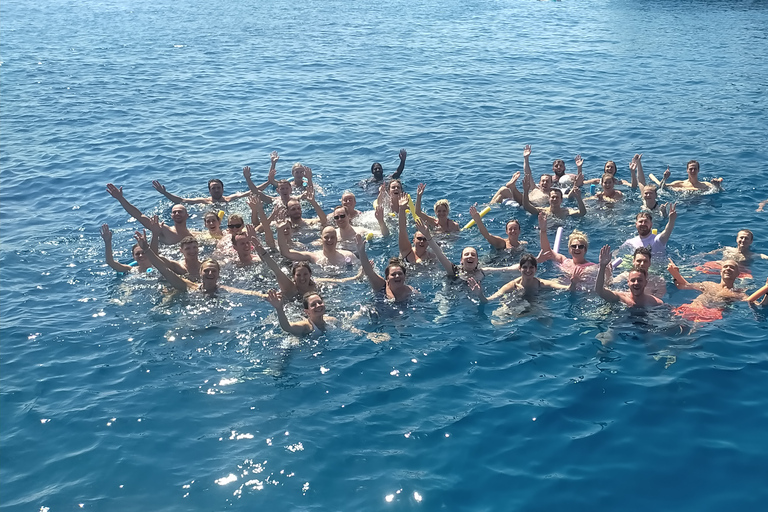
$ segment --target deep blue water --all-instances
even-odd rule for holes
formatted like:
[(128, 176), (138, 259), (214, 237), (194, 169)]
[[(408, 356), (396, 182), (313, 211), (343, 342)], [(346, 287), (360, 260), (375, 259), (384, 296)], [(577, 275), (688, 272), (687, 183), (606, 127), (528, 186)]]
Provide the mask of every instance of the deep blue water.
[[(155, 178), (183, 195), (203, 195), (209, 177), (222, 177), (228, 192), (244, 189), (243, 164), (265, 175), (270, 150), (280, 151), (282, 175), (299, 159), (312, 167), (324, 189), (326, 210), (378, 160), (391, 173), (401, 146), (408, 149), (405, 186), (428, 182), (426, 203), (446, 196), (463, 225), (469, 205), (486, 200), (522, 163), (522, 145), (531, 143), (534, 175), (546, 171), (553, 159), (584, 155), (587, 177), (597, 177), (605, 160), (616, 159), (623, 178), (632, 154), (642, 151), (646, 171), (659, 175), (668, 164), (681, 180), (687, 159), (699, 159), (704, 177), (723, 176), (725, 193), (682, 199), (669, 253), (685, 267), (697, 263), (694, 255), (733, 243), (737, 230), (748, 226), (755, 234), (754, 250), (768, 254), (766, 214), (754, 210), (768, 195), (768, 45), (768, 4), (763, 1), (619, 1), (319, 2), (23, 2), (8, 0), (0, 8), (0, 160), (1, 170), (0, 502), (6, 510), (412, 510), (724, 510), (762, 510), (768, 496), (768, 401), (764, 392), (768, 368), (765, 310), (736, 304), (718, 321), (695, 327), (662, 311), (635, 316), (586, 294), (554, 294), (538, 303), (538, 313), (515, 320), (494, 315), (497, 306), (479, 307), (460, 290), (424, 273), (409, 277), (424, 296), (382, 323), (358, 322), (357, 327), (389, 333), (392, 341), (377, 345), (342, 330), (318, 341), (294, 340), (278, 331), (270, 306), (254, 298), (231, 296), (216, 301), (162, 300), (153, 278), (119, 277), (104, 264), (99, 225), (112, 225), (117, 256), (127, 259), (135, 225), (105, 191), (107, 181), (122, 185), (132, 203), (169, 221), (170, 205), (149, 184)], [(633, 233), (634, 198), (624, 208), (591, 213), (576, 225), (590, 234), (592, 261), (603, 243), (618, 244)], [(368, 286), (350, 283), (327, 292), (331, 313), (343, 316), (372, 301)], [(539, 247), (533, 219), (509, 207), (496, 207), (485, 220), (499, 234), (510, 215), (521, 219), (524, 240)], [(464, 245), (476, 245), (486, 260), (491, 250), (474, 230), (464, 232), (445, 249), (455, 261)], [(378, 268), (397, 250), (395, 238), (371, 243)], [(756, 263), (750, 290), (765, 281), (768, 265)], [(671, 290), (669, 304), (689, 303), (695, 294)], [(242, 287), (252, 278), (230, 271), (226, 277)], [(494, 291), (506, 278), (493, 274), (485, 286)], [(358, 203), (368, 209), (372, 198), (360, 192)], [(557, 274), (548, 263), (540, 271), (547, 278)]]

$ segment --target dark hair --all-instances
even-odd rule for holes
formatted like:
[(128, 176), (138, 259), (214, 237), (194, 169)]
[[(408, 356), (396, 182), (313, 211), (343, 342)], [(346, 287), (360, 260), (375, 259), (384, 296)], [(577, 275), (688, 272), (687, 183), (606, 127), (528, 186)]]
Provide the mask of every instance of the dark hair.
[(388, 278), (390, 272), (390, 268), (394, 267), (398, 267), (402, 270), (404, 275), (406, 274), (406, 268), (400, 259), (395, 257), (390, 259), (386, 268), (385, 269), (385, 278)]
[(697, 170), (700, 170), (700, 165), (698, 161), (691, 159), (693, 160), (688, 161), (686, 165), (686, 169), (691, 164), (695, 164)]
[(604, 165), (604, 174), (609, 174), (605, 172), (605, 170), (610, 162), (611, 163), (612, 163), (617, 173), (618, 169), (618, 168), (614, 160), (608, 160)]
[(197, 244), (198, 243), (197, 239), (193, 236), (189, 235), (190, 236), (185, 236), (180, 242), (180, 246), (182, 246), (186, 244), (193, 243)]
[(647, 275), (648, 275), (646, 270), (638, 266), (633, 266), (629, 273), (634, 272), (636, 272), (641, 273), (647, 280)]
[(378, 162), (374, 162), (371, 166), (371, 171), (373, 174), (375, 166), (378, 166), (382, 171), (383, 173), (383, 168), (381, 164)]
[(221, 219), (219, 217), (218, 212), (217, 212), (213, 210), (208, 210), (210, 211), (205, 212), (204, 217), (203, 215), (204, 220), (209, 217), (212, 216), (216, 218), (220, 223)]
[(217, 260), (209, 258), (201, 262), (200, 267), (201, 268), (207, 264), (214, 264), (216, 268), (220, 271), (220, 265)]
[(552, 187), (550, 190), (550, 192), (554, 191), (558, 193), (561, 199), (563, 198), (563, 193), (561, 189), (557, 187)]
[(208, 187), (210, 191), (211, 185), (213, 183), (217, 183), (221, 186), (223, 190), (224, 186), (224, 185), (222, 181), (218, 179), (214, 178), (215, 179), (210, 179), (208, 182)]
[(555, 164), (560, 163), (562, 163), (564, 168), (565, 168), (565, 164), (564, 160), (560, 159), (555, 159), (552, 166), (554, 170), (554, 168)]
[(278, 187), (283, 184), (287, 184), (290, 185), (290, 183), (288, 180), (284, 179), (281, 179), (276, 182), (276, 188), (280, 188)]
[(513, 219), (508, 220), (505, 225), (505, 229), (507, 228), (510, 223), (517, 223), (518, 227), (520, 227), (520, 224), (518, 220), (513, 218)]
[(521, 255), (519, 262), (519, 266), (522, 267), (524, 263), (529, 263), (533, 264), (533, 265), (536, 269), (538, 265), (538, 263), (535, 256), (530, 253), (525, 253)]
[(312, 270), (310, 265), (309, 262), (305, 261), (297, 261), (292, 264), (291, 269), (291, 275), (294, 276), (298, 268), (305, 268), (309, 271), (310, 275), (312, 274)]
[(313, 291), (309, 291), (309, 292), (304, 293), (302, 297), (302, 301), (304, 309), (309, 309), (309, 298), (312, 296), (316, 295), (322, 299), (322, 296), (317, 292)]
[(639, 247), (634, 251), (633, 255), (633, 259), (639, 254), (645, 255), (650, 261), (652, 257), (652, 252), (650, 248), (651, 247)]
[(653, 217), (651, 213), (646, 211), (641, 211), (643, 212), (639, 212), (636, 216), (636, 220), (637, 220), (641, 217), (644, 217), (648, 219), (653, 223)]
[(236, 241), (238, 237), (245, 237), (247, 241), (249, 238), (247, 234), (243, 232), (239, 232), (241, 233), (236, 233), (232, 235), (231, 234), (231, 238), (232, 246), (235, 247), (236, 245)]

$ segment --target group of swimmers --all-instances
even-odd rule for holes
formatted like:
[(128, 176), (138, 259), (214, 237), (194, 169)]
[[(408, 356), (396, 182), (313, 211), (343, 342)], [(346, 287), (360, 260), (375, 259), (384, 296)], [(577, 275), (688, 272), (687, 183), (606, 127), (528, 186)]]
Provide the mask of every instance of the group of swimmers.
[[(608, 302), (621, 302), (631, 307), (661, 306), (666, 289), (664, 277), (649, 272), (652, 261), (666, 260), (666, 245), (674, 229), (677, 216), (676, 203), (659, 203), (658, 192), (720, 192), (722, 179), (699, 180), (699, 163), (692, 159), (687, 165), (687, 179), (669, 182), (669, 167), (658, 181), (651, 173), (646, 181), (641, 154), (635, 154), (629, 165), (631, 181), (618, 180), (616, 162), (608, 161), (600, 178), (585, 180), (581, 155), (575, 156), (576, 174), (568, 174), (564, 160), (554, 160), (551, 173), (543, 174), (536, 184), (530, 166), (531, 146), (524, 146), (523, 173), (518, 172), (492, 195), (490, 202), (516, 205), (538, 218), (540, 246), (536, 256), (520, 238), (520, 223), (513, 219), (506, 223), (505, 236), (492, 235), (482, 220), (489, 207), (479, 212), (476, 204), (468, 209), (472, 222), (493, 248), (521, 254), (518, 264), (508, 267), (480, 267), (478, 252), (473, 246), (462, 249), (460, 262), (454, 265), (446, 256), (434, 236), (461, 231), (461, 226), (450, 217), (450, 205), (445, 198), (434, 203), (434, 217), (421, 210), (426, 184), (417, 185), (415, 202), (405, 193), (401, 179), (408, 153), (401, 149), (397, 171), (386, 177), (380, 162), (371, 165), (371, 177), (359, 183), (364, 190), (378, 193), (371, 216), (358, 210), (354, 192), (344, 191), (337, 206), (327, 213), (314, 197), (320, 188), (313, 183), (312, 169), (299, 163), (293, 165), (290, 179), (277, 179), (278, 153), (272, 152), (266, 180), (260, 184), (253, 183), (250, 166), (242, 169), (249, 190), (225, 196), (222, 180), (212, 178), (208, 183), (209, 196), (186, 198), (168, 192), (159, 181), (152, 181), (154, 188), (173, 203), (170, 225), (144, 214), (124, 197), (122, 188), (107, 183), (107, 190), (146, 230), (135, 233), (134, 265), (125, 265), (114, 260), (110, 227), (102, 225), (107, 264), (119, 272), (158, 270), (174, 290), (214, 295), (221, 290), (262, 297), (275, 308), (281, 329), (293, 334), (319, 334), (338, 321), (328, 316), (319, 287), (325, 282), (345, 282), (365, 277), (377, 298), (397, 302), (407, 301), (417, 290), (406, 282), (407, 269), (412, 266), (440, 270), (451, 279), (464, 281), (468, 292), (482, 304), (509, 295), (525, 301), (543, 290), (591, 290)], [(753, 259), (768, 257), (751, 251), (753, 234), (745, 229), (738, 232), (736, 247), (723, 249), (723, 260), (704, 269), (720, 273), (720, 282), (688, 282), (670, 258), (667, 268), (677, 287), (701, 292), (693, 303), (675, 308), (674, 313), (694, 321), (718, 319), (726, 303), (741, 300), (753, 303), (768, 293), (768, 282), (749, 296), (734, 285)], [(576, 229), (567, 238), (567, 256), (559, 253), (560, 227), (553, 248), (548, 237), (548, 221), (585, 216), (588, 204), (611, 204), (623, 201), (626, 194), (617, 185), (640, 191), (642, 205), (634, 220), (637, 234), (613, 253), (608, 245), (601, 248), (598, 263), (587, 261), (588, 235)], [(221, 261), (245, 267), (261, 263), (274, 275), (277, 287), (267, 291), (243, 289), (220, 284)], [(375, 235), (389, 240), (392, 228), (397, 230), (398, 255), (389, 260), (382, 276), (376, 272), (366, 253), (366, 243)], [(520, 275), (487, 297), (482, 283), (486, 273), (494, 271), (519, 271)], [(188, 229), (189, 214), (184, 204), (210, 205), (215, 208), (203, 214), (205, 229), (199, 232)], [(246, 199), (251, 212), (249, 224), (238, 214), (230, 214), (222, 230), (223, 212), (216, 207)], [(565, 274), (562, 280), (548, 280), (535, 277), (539, 263), (552, 259)], [(313, 266), (342, 270), (354, 268), (358, 274), (345, 277), (312, 278)], [(301, 299), (306, 318), (296, 322), (289, 321), (283, 308), (287, 302)], [(297, 240), (297, 234), (320, 231), (319, 249), (309, 250)], [(182, 256), (178, 261), (164, 256), (159, 247), (177, 246)], [(214, 257), (200, 261), (200, 242), (211, 242)], [(621, 255), (631, 256), (631, 269), (614, 277), (613, 272), (623, 261)], [(277, 253), (291, 263), (288, 274), (273, 256)], [(653, 229), (654, 219), (666, 219), (666, 226), (660, 233)], [(302, 201), (312, 206), (316, 216), (304, 217)], [(590, 185), (593, 193), (583, 199), (581, 187)], [(576, 208), (563, 206), (564, 199), (574, 200)], [(611, 289), (626, 280), (627, 290)], [(409, 222), (416, 228), (412, 239), (408, 233)], [(264, 205), (273, 207), (268, 215)]]

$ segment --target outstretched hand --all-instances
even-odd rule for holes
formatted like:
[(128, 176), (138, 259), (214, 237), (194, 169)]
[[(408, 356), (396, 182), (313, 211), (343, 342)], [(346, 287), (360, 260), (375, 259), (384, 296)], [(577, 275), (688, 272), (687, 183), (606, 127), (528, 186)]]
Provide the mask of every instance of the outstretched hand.
[(141, 231), (137, 231), (134, 233), (134, 237), (137, 241), (139, 247), (146, 251), (149, 249), (149, 245), (146, 234), (146, 229)]
[(283, 305), (283, 299), (282, 294), (274, 289), (270, 289), (267, 294), (267, 301), (276, 309), (282, 309)]
[(113, 197), (119, 200), (123, 197), (123, 194), (122, 187), (118, 188), (114, 185), (108, 182), (107, 187), (107, 192)]
[(606, 266), (610, 264), (611, 258), (611, 249), (610, 245), (604, 245), (600, 251), (599, 258), (599, 262), (600, 266)]
[(407, 156), (407, 153), (405, 149), (401, 149), (399, 152), (399, 159), (401, 160), (405, 160)]
[(379, 222), (383, 222), (384, 220), (384, 209), (383, 205), (379, 204), (378, 203), (375, 209), (375, 217)]
[(676, 208), (676, 203), (672, 203), (672, 204), (669, 208), (669, 212), (668, 216), (670, 220), (675, 220), (677, 215)]
[(251, 174), (251, 169), (249, 166), (245, 166), (242, 170), (243, 170), (243, 175), (246, 180), (247, 180), (251, 179), (252, 175)]
[(673, 273), (679, 273), (679, 267), (675, 264), (671, 258), (667, 258), (669, 262), (667, 268), (668, 272)]
[(101, 227), (100, 234), (101, 232), (101, 236), (105, 242), (110, 243), (111, 243), (112, 237), (112, 233), (110, 229), (109, 228), (108, 224), (104, 223)]
[(669, 166), (667, 166), (667, 168), (663, 174), (663, 178), (666, 180), (667, 179), (671, 176), (671, 172)]
[(477, 203), (476, 203), (472, 206), (470, 206), (469, 211), (471, 218), (477, 223), (480, 219), (480, 217), (476, 207)]
[(528, 158), (530, 156), (531, 152), (531, 146), (529, 145), (525, 145), (523, 154), (524, 158)]
[(582, 169), (581, 168), (583, 165), (584, 161), (580, 154), (577, 154), (575, 158), (575, 163), (578, 169)]
[(161, 193), (165, 193), (167, 188), (163, 185), (157, 180), (153, 180), (152, 183), (153, 187), (159, 192)]
[(365, 252), (365, 248), (366, 240), (362, 235), (358, 233), (355, 237), (355, 241), (357, 246), (358, 252), (361, 253)]
[(162, 229), (162, 224), (159, 219), (159, 215), (153, 215), (149, 221), (149, 229), (153, 235), (159, 235)]
[(274, 167), (279, 159), (279, 155), (277, 151), (272, 151), (270, 154), (270, 156), (271, 166)]
[(424, 183), (419, 183), (417, 187), (417, 195), (419, 196), (423, 195), (424, 192), (426, 188), (426, 184)]

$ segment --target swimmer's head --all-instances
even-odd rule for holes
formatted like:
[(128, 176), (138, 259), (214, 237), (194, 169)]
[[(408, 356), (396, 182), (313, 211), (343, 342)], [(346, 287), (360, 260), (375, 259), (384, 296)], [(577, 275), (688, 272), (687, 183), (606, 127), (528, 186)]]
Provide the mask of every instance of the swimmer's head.
[(686, 168), (689, 175), (694, 174), (694, 175), (698, 173), (700, 168), (700, 165), (698, 161), (694, 160), (689, 160), (691, 161), (687, 162)]
[(277, 181), (276, 189), (278, 193), (281, 197), (289, 197), (292, 191), (292, 187), (289, 181), (284, 179), (282, 179)]
[(310, 316), (321, 316), (325, 311), (325, 306), (322, 297), (316, 292), (311, 291), (305, 293), (302, 297), (302, 303), (306, 312)]
[(521, 273), (528, 275), (535, 275), (538, 264), (535, 256), (529, 253), (524, 253), (520, 258), (519, 262), (519, 266)]
[(721, 278), (725, 281), (731, 281), (735, 280), (738, 276), (740, 272), (740, 268), (739, 263), (734, 260), (723, 260), (721, 263)]
[(246, 254), (251, 252), (252, 246), (249, 237), (245, 233), (239, 232), (232, 235), (231, 238), (233, 248), (240, 254)]
[(737, 246), (741, 249), (749, 249), (753, 241), (753, 233), (747, 229), (743, 229), (738, 232), (736, 240), (737, 240)]
[(637, 214), (636, 217), (636, 227), (638, 234), (642, 237), (648, 236), (651, 232), (653, 223), (653, 218), (650, 212), (645, 211)]
[(438, 219), (447, 218), (449, 214), (450, 210), (450, 205), (448, 199), (439, 199), (434, 205), (434, 211)]
[(574, 230), (570, 235), (568, 239), (569, 251), (572, 256), (579, 255), (583, 256), (587, 251), (589, 242), (586, 233), (582, 232), (578, 230)]
[(345, 206), (336, 206), (333, 212), (333, 217), (337, 225), (344, 226), (349, 223), (349, 214)]
[(341, 198), (341, 202), (343, 206), (345, 206), (348, 210), (350, 212), (354, 211), (356, 204), (356, 198), (353, 192), (348, 190), (343, 193)]
[(292, 171), (291, 169), (292, 174), (295, 179), (303, 179), (303, 178), (305, 174), (305, 168), (300, 162), (296, 162), (292, 167)]
[(646, 185), (642, 190), (643, 198), (647, 204), (654, 204), (657, 200), (657, 186), (650, 184), (652, 185)]
[(637, 297), (643, 294), (647, 283), (647, 276), (648, 278), (647, 270), (639, 266), (635, 266), (628, 272), (628, 286), (633, 296)]
[(190, 235), (183, 238), (180, 242), (180, 251), (186, 258), (190, 258), (197, 259), (199, 251), (199, 245), (197, 239), (193, 236)]
[(564, 175), (565, 173), (566, 166), (564, 161), (560, 159), (557, 159), (553, 161), (552, 170), (556, 177), (560, 177)]
[(403, 193), (403, 189), (402, 182), (398, 179), (394, 179), (390, 181), (388, 185), (388, 189), (390, 194), (396, 194), (398, 195)]
[(387, 281), (400, 282), (398, 283), (404, 282), (406, 273), (406, 269), (405, 267), (399, 258), (391, 258), (385, 270), (385, 278)]
[(312, 272), (311, 267), (307, 261), (298, 261), (293, 263), (291, 270), (292, 275), (293, 279), (296, 284), (301, 284), (307, 286), (314, 286), (314, 283), (311, 278)]
[(132, 254), (133, 258), (137, 263), (141, 264), (148, 261), (148, 256), (147, 258), (145, 251), (137, 244), (132, 245)]
[(321, 235), (322, 242), (324, 246), (336, 247), (338, 239), (336, 229), (331, 226), (327, 226), (322, 230)]
[(182, 224), (186, 221), (189, 216), (187, 209), (183, 205), (177, 204), (172, 207), (171, 213), (171, 217), (175, 224)]
[(299, 222), (302, 218), (302, 209), (300, 201), (296, 199), (290, 199), (286, 204), (287, 214), (290, 220), (295, 223)]
[(611, 160), (610, 160), (605, 163), (604, 168), (604, 174), (609, 174), (613, 177), (615, 175), (617, 171), (617, 167), (615, 162)]
[(381, 164), (377, 162), (374, 162), (371, 167), (371, 172), (373, 176), (376, 181), (379, 181), (383, 179), (383, 168)]
[(220, 273), (220, 265), (216, 260), (212, 259), (206, 259), (201, 263), (200, 272), (205, 282), (206, 281), (216, 283)]
[(224, 186), (222, 181), (214, 178), (208, 181), (208, 186), (212, 199), (216, 201), (221, 199), (223, 195)]
[(548, 192), (552, 186), (553, 182), (553, 176), (549, 174), (543, 174), (540, 178), (539, 188), (544, 192)]
[(551, 188), (549, 191), (549, 202), (550, 206), (558, 207), (561, 205), (563, 197), (563, 191), (558, 188)]
[(603, 189), (609, 191), (614, 189), (615, 180), (612, 174), (605, 173), (601, 178), (601, 185)]
[(507, 236), (511, 238), (519, 236), (520, 232), (520, 224), (518, 220), (514, 219), (510, 219), (506, 224), (505, 229)]
[(645, 269), (647, 271), (651, 264), (651, 249), (648, 247), (639, 247), (634, 251), (633, 258), (633, 266)]
[(229, 216), (227, 226), (229, 233), (233, 235), (241, 232), (245, 224), (243, 219), (239, 214), (234, 214)]
[(479, 261), (476, 249), (472, 247), (467, 247), (462, 250), (461, 262), (462, 268), (467, 271), (474, 271), (478, 269)]
[(204, 216), (204, 222), (207, 229), (211, 230), (215, 230), (220, 228), (221, 220), (217, 212), (213, 211), (207, 211)]

